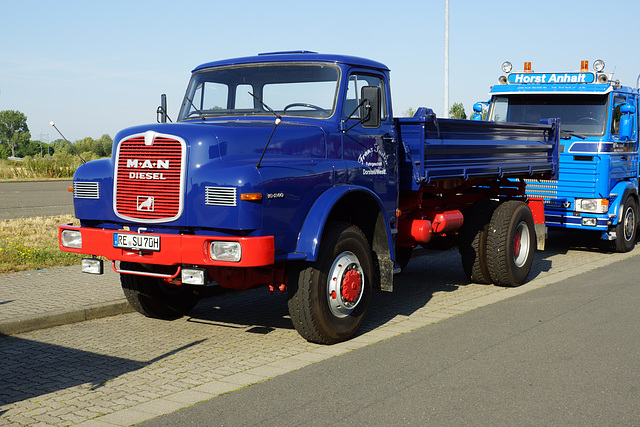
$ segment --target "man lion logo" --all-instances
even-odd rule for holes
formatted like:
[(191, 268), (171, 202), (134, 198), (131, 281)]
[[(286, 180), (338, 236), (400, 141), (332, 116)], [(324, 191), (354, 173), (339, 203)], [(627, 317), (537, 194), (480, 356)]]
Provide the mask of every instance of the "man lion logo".
[(137, 196), (137, 210), (140, 211), (147, 211), (151, 212), (154, 211), (154, 197), (141, 196)]

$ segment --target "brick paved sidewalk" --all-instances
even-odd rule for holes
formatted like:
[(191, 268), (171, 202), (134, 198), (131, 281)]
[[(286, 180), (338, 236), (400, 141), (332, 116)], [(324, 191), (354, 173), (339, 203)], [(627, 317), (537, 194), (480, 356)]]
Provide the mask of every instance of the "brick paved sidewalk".
[[(84, 426), (128, 426), (314, 363), (558, 281), (640, 254), (640, 244), (628, 254), (605, 253), (591, 248), (571, 249), (560, 240), (550, 251), (537, 253), (528, 283), (518, 288), (504, 288), (466, 283), (456, 250), (441, 252), (419, 251), (407, 270), (397, 278), (397, 288), (392, 294), (374, 293), (371, 310), (360, 333), (352, 340), (332, 346), (323, 346), (307, 343), (294, 331), (287, 314), (285, 296), (267, 296), (265, 288), (204, 299), (189, 315), (172, 322), (149, 319), (137, 314), (118, 316), (0, 338), (0, 425), (66, 425), (80, 423)], [(101, 277), (81, 274), (78, 267), (56, 269), (0, 276), (0, 326), (30, 323), (36, 329), (47, 327), (42, 323), (57, 313), (59, 318), (69, 320), (69, 313), (89, 314), (117, 302), (124, 303), (117, 275), (110, 271)]]
[(79, 266), (75, 266), (0, 275), (0, 334), (11, 335), (54, 326), (119, 314), (132, 311), (123, 295), (118, 275), (106, 265), (105, 274), (100, 277), (82, 273)]
[[(105, 274), (98, 276), (82, 273), (79, 266), (75, 266), (0, 275), (0, 335), (13, 335), (56, 326), (125, 313), (133, 311), (122, 293), (119, 277), (107, 263), (105, 267)], [(640, 245), (628, 254), (601, 253), (592, 249), (585, 252), (577, 251), (566, 257), (567, 251), (561, 245), (537, 255), (528, 280), (560, 272), (566, 269), (580, 265), (598, 267), (601, 261), (605, 263), (640, 252)], [(446, 259), (453, 256), (457, 260), (457, 250), (431, 254)], [(554, 259), (554, 268), (551, 272), (548, 256)], [(419, 250), (416, 255), (424, 257), (424, 250)]]

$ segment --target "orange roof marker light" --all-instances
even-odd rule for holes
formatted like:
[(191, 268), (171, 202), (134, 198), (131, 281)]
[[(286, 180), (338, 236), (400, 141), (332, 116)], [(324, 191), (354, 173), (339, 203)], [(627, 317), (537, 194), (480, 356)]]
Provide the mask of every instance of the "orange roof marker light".
[(532, 73), (531, 64), (531, 62), (524, 62), (524, 72), (527, 73)]

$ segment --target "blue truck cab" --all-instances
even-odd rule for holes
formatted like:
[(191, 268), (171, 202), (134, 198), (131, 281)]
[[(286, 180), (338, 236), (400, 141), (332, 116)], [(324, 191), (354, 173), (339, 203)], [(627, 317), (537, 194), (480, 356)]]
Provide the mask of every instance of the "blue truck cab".
[[(589, 70), (588, 61), (582, 61), (579, 72), (544, 73), (532, 72), (530, 62), (525, 63), (524, 71), (514, 72), (510, 63), (503, 64), (503, 74), (499, 79), (499, 84), (491, 87), (488, 120), (530, 123), (537, 123), (541, 118), (556, 117), (560, 118), (561, 134), (558, 180), (527, 180), (527, 195), (544, 197), (546, 226), (570, 229), (589, 230), (599, 233), (604, 240), (612, 241), (615, 251), (626, 252), (635, 246), (638, 220), (638, 88), (624, 86), (609, 73), (604, 72), (604, 61), (598, 60), (593, 63), (593, 71)], [(476, 120), (481, 106), (476, 106)]]
[(515, 287), (526, 281), (544, 222), (541, 202), (526, 198), (524, 178), (549, 179), (556, 177), (559, 134), (556, 122), (524, 125), (439, 119), (428, 108), (420, 108), (413, 118), (393, 117), (388, 67), (378, 62), (362, 58), (306, 52), (283, 52), (209, 62), (194, 68), (176, 122), (167, 115), (165, 98), (158, 110), (158, 122), (124, 129), (115, 136), (112, 158), (93, 161), (79, 167), (74, 176), (74, 207), (80, 225), (63, 224), (59, 231), (60, 249), (93, 256), (83, 259), (83, 272), (101, 274), (105, 257), (120, 276), (123, 290), (132, 307), (146, 316), (168, 319), (185, 315), (196, 303), (206, 285), (240, 289), (263, 285), (286, 293), (293, 326), (309, 341), (328, 344), (348, 339), (356, 333), (367, 312), (373, 289), (393, 290), (394, 275), (407, 264), (415, 247), (445, 242), (459, 245), (465, 274), (472, 281)]

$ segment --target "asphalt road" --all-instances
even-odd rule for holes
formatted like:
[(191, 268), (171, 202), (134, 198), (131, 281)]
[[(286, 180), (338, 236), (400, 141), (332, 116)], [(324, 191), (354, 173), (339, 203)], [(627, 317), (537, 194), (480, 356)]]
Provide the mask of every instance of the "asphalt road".
[(574, 277), (345, 354), (146, 422), (144, 426), (221, 425), (433, 425), (465, 425), (484, 426), (507, 425), (640, 425), (640, 356), (638, 350), (640, 331), (640, 285), (640, 262), (634, 257)]
[(64, 214), (73, 213), (73, 200), (72, 193), (68, 192), (68, 187), (72, 185), (72, 180), (66, 180), (62, 181), (35, 181), (13, 182), (0, 182), (0, 220), (28, 217), (45, 216), (50, 216)]

